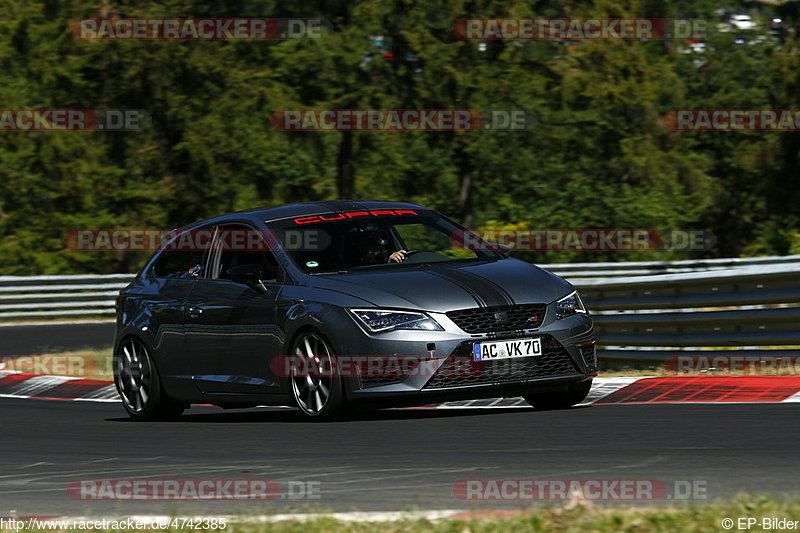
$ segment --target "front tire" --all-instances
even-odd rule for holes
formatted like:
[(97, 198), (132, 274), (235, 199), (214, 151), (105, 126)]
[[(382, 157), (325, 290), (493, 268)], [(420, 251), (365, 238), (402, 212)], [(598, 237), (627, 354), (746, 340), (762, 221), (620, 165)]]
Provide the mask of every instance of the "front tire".
[(141, 341), (132, 337), (125, 340), (120, 349), (120, 353), (115, 354), (113, 359), (114, 381), (124, 407), (131, 419), (138, 421), (171, 420), (179, 418), (185, 409), (184, 405), (170, 400), (164, 393), (158, 373), (149, 351)]
[(294, 401), (304, 419), (316, 421), (324, 421), (338, 419), (345, 411), (345, 401), (342, 381), (338, 374), (333, 350), (329, 342), (319, 333), (308, 331), (299, 335), (292, 345), (292, 356), (298, 358), (298, 364), (294, 365), (289, 380), (289, 384)]
[(581, 403), (587, 396), (591, 388), (592, 381), (588, 380), (566, 391), (547, 393), (528, 394), (524, 395), (524, 399), (535, 408), (538, 410), (550, 410), (565, 409)]

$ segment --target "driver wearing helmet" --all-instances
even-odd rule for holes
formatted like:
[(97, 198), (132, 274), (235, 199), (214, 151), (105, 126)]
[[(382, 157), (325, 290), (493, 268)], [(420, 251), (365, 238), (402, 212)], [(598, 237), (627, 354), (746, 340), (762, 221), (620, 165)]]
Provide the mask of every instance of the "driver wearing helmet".
[(391, 251), (390, 240), (387, 236), (384, 231), (375, 229), (370, 230), (359, 229), (351, 237), (351, 250), (358, 259), (359, 264), (364, 265), (370, 265), (391, 262), (401, 262), (405, 261), (407, 252), (404, 250)]

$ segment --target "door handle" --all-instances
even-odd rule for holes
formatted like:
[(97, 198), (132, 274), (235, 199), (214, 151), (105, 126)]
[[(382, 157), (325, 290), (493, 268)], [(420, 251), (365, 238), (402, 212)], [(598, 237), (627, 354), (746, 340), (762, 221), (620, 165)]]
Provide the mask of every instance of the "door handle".
[(203, 311), (203, 309), (198, 307), (190, 307), (187, 311), (187, 313), (188, 317), (194, 319), (200, 317)]

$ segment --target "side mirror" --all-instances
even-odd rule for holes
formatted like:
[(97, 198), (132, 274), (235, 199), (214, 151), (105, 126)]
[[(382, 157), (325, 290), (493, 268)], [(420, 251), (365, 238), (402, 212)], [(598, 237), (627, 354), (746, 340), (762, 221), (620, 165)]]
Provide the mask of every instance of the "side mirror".
[(232, 281), (249, 285), (259, 285), (264, 273), (262, 266), (258, 264), (243, 264), (232, 267), (227, 270), (227, 274)]

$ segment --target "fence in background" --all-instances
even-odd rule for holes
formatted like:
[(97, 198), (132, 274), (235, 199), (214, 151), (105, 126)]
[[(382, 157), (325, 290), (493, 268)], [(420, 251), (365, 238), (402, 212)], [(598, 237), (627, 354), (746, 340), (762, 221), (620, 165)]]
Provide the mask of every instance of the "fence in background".
[[(653, 262), (554, 264), (541, 266), (567, 278), (579, 289), (594, 319), (601, 348), (598, 353), (601, 358), (628, 359), (662, 359), (667, 355), (730, 355), (724, 348), (743, 348), (741, 355), (767, 355), (800, 354), (794, 347), (800, 346), (800, 254), (795, 256)], [(113, 316), (116, 293), (133, 279), (133, 274), (107, 275), (28, 276), (0, 276), (0, 321), (25, 321), (35, 319)]]
[(17, 276), (0, 276), (0, 320), (25, 320), (55, 317), (69, 317), (113, 315), (115, 298), (120, 289), (124, 288), (133, 278), (134, 274), (112, 274), (106, 275)]
[(730, 258), (674, 261), (597, 263), (540, 264), (540, 266), (569, 279), (589, 277), (610, 277), (686, 273), (731, 269), (752, 266), (764, 266), (794, 263), (800, 265), (800, 255), (770, 256), (750, 258)]
[(726, 348), (746, 348), (739, 355), (779, 356), (800, 354), (800, 330), (800, 262), (796, 259), (785, 263), (688, 273), (612, 278), (573, 279), (593, 315), (598, 339), (603, 346), (598, 355), (603, 358), (662, 359), (668, 355), (697, 356), (732, 355)]

